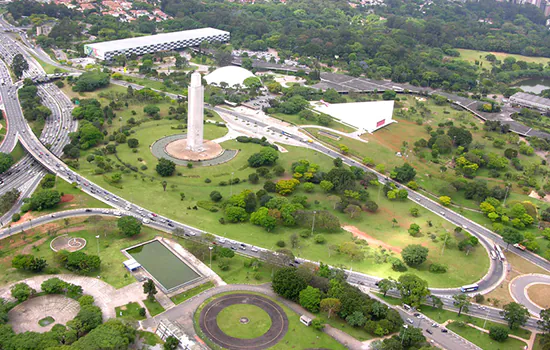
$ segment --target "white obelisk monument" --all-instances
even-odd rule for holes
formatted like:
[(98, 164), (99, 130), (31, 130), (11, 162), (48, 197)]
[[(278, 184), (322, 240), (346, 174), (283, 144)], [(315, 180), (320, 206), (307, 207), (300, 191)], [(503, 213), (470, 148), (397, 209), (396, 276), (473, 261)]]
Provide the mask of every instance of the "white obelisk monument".
[(201, 82), (201, 74), (195, 71), (191, 76), (191, 82), (188, 91), (188, 110), (187, 143), (187, 149), (193, 152), (200, 152), (204, 150), (203, 143), (204, 117), (204, 88)]

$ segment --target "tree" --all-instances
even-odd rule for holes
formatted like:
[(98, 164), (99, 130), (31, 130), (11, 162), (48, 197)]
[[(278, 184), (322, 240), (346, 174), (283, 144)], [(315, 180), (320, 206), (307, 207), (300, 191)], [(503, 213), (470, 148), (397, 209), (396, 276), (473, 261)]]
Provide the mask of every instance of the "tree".
[(41, 290), (47, 294), (60, 294), (64, 293), (67, 287), (67, 282), (65, 282), (58, 278), (51, 278), (49, 279), (44, 281), (41, 285)]
[(298, 301), (300, 292), (306, 288), (307, 284), (302, 275), (298, 273), (296, 269), (291, 267), (286, 267), (281, 269), (276, 272), (273, 278), (272, 285), (274, 292), (278, 294), (287, 299), (294, 301)]
[(158, 290), (157, 292), (156, 286), (153, 280), (149, 279), (147, 279), (143, 285), (143, 293), (147, 295), (147, 299), (152, 302), (155, 298), (155, 294), (157, 294)]
[(20, 302), (26, 301), (27, 299), (35, 293), (35, 290), (31, 288), (25, 283), (18, 283), (11, 288), (11, 295)]
[(342, 167), (343, 163), (343, 160), (339, 157), (335, 158), (334, 157), (333, 162), (334, 166), (338, 168)]
[(176, 166), (174, 162), (164, 158), (160, 158), (158, 163), (156, 167), (156, 171), (160, 176), (165, 177), (173, 175)]
[(0, 151), (0, 174), (5, 172), (7, 170), (12, 166), (14, 161), (12, 156), (10, 154), (2, 153)]
[(24, 199), (28, 204), (29, 202), (30, 210), (34, 210), (38, 211), (54, 207), (61, 201), (61, 197), (60, 193), (56, 190), (48, 189), (36, 192), (28, 199)]
[(15, 76), (19, 79), (22, 77), (23, 73), (29, 69), (29, 65), (28, 63), (22, 54), (19, 53), (14, 56), (12, 61), (11, 68)]
[(210, 199), (215, 202), (219, 202), (223, 198), (220, 192), (218, 191), (212, 191), (210, 194)]
[(420, 245), (408, 245), (403, 249), (401, 254), (405, 263), (410, 266), (417, 266), (421, 264), (426, 261), (428, 255), (429, 249)]
[(318, 288), (314, 288), (308, 285), (306, 288), (299, 292), (299, 301), (300, 305), (311, 312), (315, 313), (319, 311), (321, 298), (321, 293)]
[(469, 297), (465, 294), (456, 294), (454, 295), (453, 296), (453, 304), (459, 309), (458, 314), (458, 316), (460, 316), (462, 311), (467, 312), (469, 311), (469, 307), (471, 304), (469, 300)]
[(135, 138), (129, 138), (131, 139), (127, 139), (127, 143), (130, 149), (131, 148), (137, 148), (139, 144), (139, 140)]
[(507, 339), (509, 334), (508, 330), (504, 327), (494, 325), (496, 326), (491, 326), (489, 329), (489, 334), (490, 338), (494, 340), (499, 342), (503, 342)]
[(448, 206), (451, 204), (451, 198), (447, 196), (440, 196), (439, 199), (439, 201), (442, 205), (447, 207)]
[(358, 311), (354, 311), (352, 314), (348, 315), (345, 319), (347, 323), (353, 327), (362, 327), (366, 324), (367, 319), (363, 313), (364, 312)]
[(416, 171), (410, 164), (406, 163), (399, 167), (395, 167), (392, 173), (394, 173), (394, 179), (401, 183), (406, 183), (412, 180), (413, 180), (416, 175)]
[(550, 308), (545, 309), (541, 310), (540, 315), (540, 320), (537, 321), (538, 325), (542, 330), (545, 334), (550, 334)]
[(165, 180), (161, 182), (162, 188), (163, 186), (163, 190), (165, 193), (167, 185), (167, 180), (166, 182)]
[(167, 337), (163, 346), (163, 349), (166, 350), (176, 350), (178, 347), (180, 342), (177, 338), (173, 336), (168, 336), (170, 337)]
[(509, 328), (513, 330), (517, 329), (522, 326), (526, 323), (529, 317), (529, 312), (526, 307), (522, 305), (515, 302), (511, 302), (511, 303), (504, 305), (503, 309), (500, 313), (503, 317), (506, 321), (507, 319)]
[(385, 278), (385, 279), (380, 280), (378, 283), (378, 287), (385, 297), (388, 291), (394, 288), (396, 288), (396, 283), (394, 280)]
[(401, 349), (419, 348), (421, 343), (422, 344), (426, 342), (426, 338), (424, 337), (422, 329), (413, 327), (409, 327), (401, 330), (399, 337), (401, 340), (402, 345)]
[(279, 180), (276, 184), (276, 192), (284, 196), (292, 193), (295, 189), (300, 183), (299, 180), (295, 179), (291, 179), (287, 180)]
[(432, 304), (434, 308), (442, 309), (444, 305), (441, 299), (438, 297), (434, 295), (431, 295)]
[(468, 147), (472, 141), (473, 140), (471, 132), (465, 128), (461, 128), (453, 126), (451, 126), (447, 133), (447, 134), (453, 141), (455, 147), (457, 147), (461, 146), (465, 148), (469, 148)]
[(70, 348), (81, 349), (127, 349), (134, 340), (136, 335), (136, 331), (131, 324), (112, 318), (105, 323), (99, 325), (90, 332), (86, 336), (82, 337), (72, 344)]
[(510, 244), (516, 244), (521, 242), (524, 240), (524, 236), (520, 232), (510, 229), (505, 229), (501, 234), (503, 241), (507, 243), (507, 245), (506, 249), (508, 249)]
[(341, 307), (341, 303), (339, 299), (335, 298), (325, 298), (320, 301), (320, 308), (323, 312), (327, 312), (328, 314), (328, 318), (330, 319), (332, 314), (334, 313), (338, 313), (339, 312)]
[(269, 215), (269, 209), (265, 207), (261, 207), (255, 212), (251, 214), (250, 218), (250, 222), (253, 224), (261, 226), (265, 228), (268, 232), (275, 228), (277, 223), (277, 219)]
[(319, 185), (324, 191), (328, 193), (329, 192), (333, 189), (334, 185), (332, 182), (324, 180), (322, 180)]
[(399, 277), (397, 287), (401, 294), (403, 302), (414, 307), (417, 307), (421, 305), (425, 297), (430, 294), (428, 288), (428, 284), (426, 281), (415, 275), (410, 273), (406, 273)]
[(414, 217), (418, 217), (419, 215), (419, 208), (415, 207), (411, 207), (409, 210), (410, 214)]
[(251, 167), (256, 168), (263, 166), (267, 166), (272, 165), (277, 161), (278, 157), (278, 152), (274, 149), (270, 147), (263, 147), (260, 152), (256, 153), (249, 157), (248, 162)]
[(35, 257), (31, 255), (27, 254), (19, 254), (12, 259), (12, 267), (28, 271), (35, 272), (41, 272), (47, 267), (47, 263), (45, 259), (41, 257)]
[(128, 237), (132, 237), (137, 235), (141, 232), (142, 225), (141, 221), (140, 221), (134, 217), (130, 216), (123, 216), (117, 220), (117, 226), (121, 233)]
[[(414, 223), (411, 223), (409, 227), (408, 232), (411, 236), (415, 236), (419, 234), (420, 230), (420, 226), (418, 224)], [(397, 223), (397, 221), (396, 219), (392, 219), (396, 221), (394, 222)], [(392, 226), (393, 228), (393, 223)]]
[(99, 269), (101, 262), (99, 257), (95, 255), (89, 255), (81, 251), (76, 251), (68, 254), (66, 259), (65, 266), (68, 270), (78, 273), (84, 274)]

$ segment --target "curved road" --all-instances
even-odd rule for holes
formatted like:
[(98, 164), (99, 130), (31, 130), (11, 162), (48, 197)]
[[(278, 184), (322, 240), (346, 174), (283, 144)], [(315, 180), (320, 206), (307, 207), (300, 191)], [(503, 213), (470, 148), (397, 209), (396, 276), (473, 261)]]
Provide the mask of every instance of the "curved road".
[[(550, 285), (550, 276), (541, 274), (528, 274), (524, 275), (521, 275), (515, 278), (510, 282), (509, 286), (509, 290), (514, 300), (518, 303), (524, 305), (528, 309), (530, 313), (538, 318), (543, 308), (531, 300), (528, 295), (528, 289), (531, 285), (540, 284), (545, 284)], [(550, 296), (548, 296), (548, 300), (550, 300)]]

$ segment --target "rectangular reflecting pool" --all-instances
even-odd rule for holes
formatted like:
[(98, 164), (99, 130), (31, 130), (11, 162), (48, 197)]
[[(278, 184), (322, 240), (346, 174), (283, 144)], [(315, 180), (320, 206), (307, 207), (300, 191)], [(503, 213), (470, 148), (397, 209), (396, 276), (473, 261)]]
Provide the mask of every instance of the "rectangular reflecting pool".
[(132, 257), (167, 290), (177, 287), (183, 284), (201, 277), (198, 273), (197, 273), (159, 241), (155, 241), (127, 250)]

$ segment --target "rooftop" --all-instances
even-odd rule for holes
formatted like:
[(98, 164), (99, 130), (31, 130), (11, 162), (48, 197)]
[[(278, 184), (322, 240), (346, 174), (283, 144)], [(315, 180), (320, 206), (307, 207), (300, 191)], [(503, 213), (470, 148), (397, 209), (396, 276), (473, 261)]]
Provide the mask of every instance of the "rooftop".
[(523, 92), (518, 92), (513, 95), (512, 94), (512, 98), (525, 100), (526, 101), (530, 102), (544, 105), (548, 107), (550, 107), (550, 99), (530, 94)]
[(209, 28), (204, 28), (160, 34), (110, 41), (88, 44), (87, 46), (104, 51), (121, 50), (150, 45), (175, 41), (187, 40), (215, 35), (220, 35), (229, 34), (229, 32), (207, 27)]

